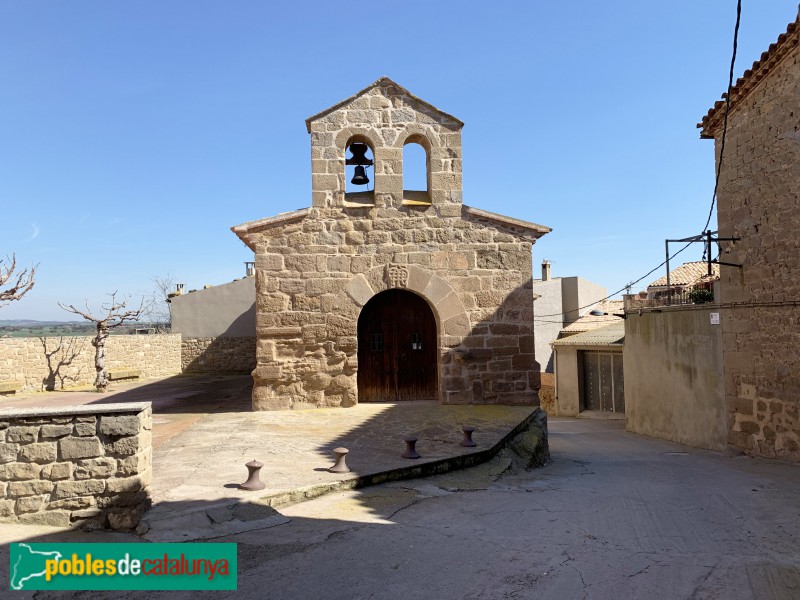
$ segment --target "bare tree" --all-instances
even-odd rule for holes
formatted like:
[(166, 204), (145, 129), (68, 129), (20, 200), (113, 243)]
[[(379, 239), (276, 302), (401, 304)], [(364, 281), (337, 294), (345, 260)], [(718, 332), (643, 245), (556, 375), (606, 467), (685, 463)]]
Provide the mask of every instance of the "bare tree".
[[(19, 300), (34, 287), (35, 282), (36, 266), (23, 270), (15, 275), (16, 267), (16, 258), (14, 254), (4, 260), (0, 258), (0, 306), (8, 302)], [(11, 287), (4, 288), (7, 284)]]
[(112, 329), (117, 328), (126, 323), (138, 321), (143, 314), (147, 312), (149, 305), (143, 298), (138, 309), (126, 309), (129, 298), (117, 301), (116, 296), (117, 292), (113, 292), (109, 303), (101, 305), (102, 314), (96, 317), (90, 309), (87, 300), (85, 312), (72, 305), (65, 305), (58, 303), (61, 308), (67, 311), (80, 316), (96, 325), (96, 334), (91, 343), (95, 348), (95, 367), (97, 374), (94, 384), (97, 392), (105, 392), (109, 383), (108, 373), (105, 368), (105, 343)]
[(158, 333), (166, 333), (170, 331), (171, 327), (171, 314), (169, 304), (169, 295), (175, 290), (176, 284), (176, 277), (169, 273), (163, 276), (155, 276), (150, 279), (154, 286), (153, 299), (148, 312), (145, 317), (155, 328)]

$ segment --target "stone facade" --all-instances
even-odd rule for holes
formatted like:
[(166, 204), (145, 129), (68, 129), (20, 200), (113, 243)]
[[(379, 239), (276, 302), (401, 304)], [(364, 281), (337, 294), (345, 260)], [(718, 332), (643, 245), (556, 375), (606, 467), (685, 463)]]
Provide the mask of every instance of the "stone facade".
[[(723, 243), (722, 261), (741, 264), (742, 268), (721, 266), (721, 288), (725, 398), (729, 444), (752, 454), (800, 461), (800, 330), (797, 304), (800, 294), (800, 175), (800, 22), (798, 18), (738, 82), (732, 92), (727, 134), (718, 192), (718, 226), (720, 237), (740, 237), (735, 243)], [(719, 102), (702, 121), (702, 137), (716, 139), (717, 158), (720, 153), (724, 104)]]
[[(309, 208), (231, 228), (255, 252), (256, 288), (257, 367), (254, 371), (253, 405), (256, 410), (354, 405), (358, 400), (358, 321), (361, 310), (375, 295), (390, 289), (407, 290), (423, 298), (434, 312), (437, 336), (437, 395), (441, 403), (536, 404), (540, 370), (534, 356), (531, 246), (549, 228), (462, 205), (461, 122), (416, 97), (385, 77), (351, 98), (307, 120), (312, 151), (312, 204)], [(374, 192), (345, 194), (345, 151), (353, 141), (366, 143), (374, 153)], [(427, 152), (428, 190), (403, 190), (403, 145), (414, 142)]]
[[(13, 381), (23, 391), (54, 390), (76, 385), (92, 384), (96, 375), (94, 364), (94, 348), (91, 344), (91, 337), (86, 336), (39, 338), (0, 338), (0, 381)], [(110, 371), (117, 369), (132, 369), (141, 371), (141, 378), (170, 376), (181, 373), (181, 336), (173, 334), (155, 335), (111, 335), (106, 342), (106, 368)]]
[(0, 412), (0, 521), (63, 527), (110, 527), (121, 531), (134, 528), (149, 505), (152, 455), (151, 439), (152, 417), (149, 403), (110, 404), (48, 409), (16, 409)]
[(248, 373), (252, 372), (256, 365), (256, 337), (233, 337), (222, 336), (213, 338), (184, 338), (182, 342), (182, 367), (185, 373), (220, 373), (227, 374)]

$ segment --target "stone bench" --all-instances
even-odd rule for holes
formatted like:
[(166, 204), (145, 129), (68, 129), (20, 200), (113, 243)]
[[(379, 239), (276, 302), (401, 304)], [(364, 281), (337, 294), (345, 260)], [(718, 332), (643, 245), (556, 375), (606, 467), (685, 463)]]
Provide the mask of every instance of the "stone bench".
[(0, 380), (0, 394), (11, 394), (15, 393), (20, 389), (21, 385), (18, 381)]
[(133, 379), (141, 377), (141, 370), (137, 369), (119, 369), (109, 370), (108, 373), (109, 380), (114, 381), (126, 379)]

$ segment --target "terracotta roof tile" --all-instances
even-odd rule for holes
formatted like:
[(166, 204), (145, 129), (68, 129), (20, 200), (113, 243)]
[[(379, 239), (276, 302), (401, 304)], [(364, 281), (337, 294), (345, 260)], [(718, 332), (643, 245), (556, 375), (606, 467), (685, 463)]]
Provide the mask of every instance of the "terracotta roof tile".
[[(710, 278), (707, 274), (708, 270), (707, 262), (703, 261), (687, 262), (670, 272), (670, 285), (679, 286), (687, 286), (696, 284), (702, 282), (715, 280), (719, 278), (720, 269), (718, 264), (712, 264), (712, 270), (713, 274)], [(648, 284), (648, 290), (655, 287), (664, 287), (668, 284), (666, 275)]]
[[(800, 39), (800, 10), (797, 19), (788, 24), (786, 31), (779, 36), (777, 42), (773, 43), (769, 47), (753, 65), (750, 69), (747, 69), (731, 88), (730, 101), (731, 109), (741, 100), (784, 58), (797, 46)], [(717, 101), (707, 114), (697, 126), (701, 131), (701, 138), (713, 138), (715, 130), (721, 125), (724, 117), (726, 92), (722, 96), (722, 100)]]

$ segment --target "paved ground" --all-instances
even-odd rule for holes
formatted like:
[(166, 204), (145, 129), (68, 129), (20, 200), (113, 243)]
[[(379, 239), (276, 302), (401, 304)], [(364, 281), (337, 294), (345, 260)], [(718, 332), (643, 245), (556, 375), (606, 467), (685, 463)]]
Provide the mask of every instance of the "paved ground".
[[(145, 516), (146, 538), (151, 541), (185, 541), (211, 537), (284, 522), (268, 505), (281, 505), (348, 487), (369, 477), (394, 477), (437, 465), (442, 473), (463, 457), (479, 457), (498, 444), (533, 413), (531, 407), (484, 406), (440, 406), (437, 402), (367, 403), (347, 409), (325, 409), (252, 413), (250, 406), (251, 377), (204, 376), (172, 378), (143, 384), (127, 384), (101, 396), (90, 391), (39, 393), (19, 398), (1, 406), (62, 405), (84, 403), (152, 400), (154, 443), (152, 495), (154, 506)], [(240, 490), (237, 486), (247, 478), (245, 463), (255, 459), (265, 464), (260, 474), (266, 489), (256, 492)], [(339, 446), (349, 448), (347, 460), (351, 473), (333, 474), (326, 470), (334, 463), (332, 451)], [(417, 436), (418, 460), (402, 459), (405, 435)], [(475, 448), (461, 447), (462, 426), (474, 426)], [(242, 507), (237, 504), (257, 500), (263, 506)]]
[[(524, 598), (549, 599), (785, 599), (800, 598), (800, 466), (743, 457), (733, 458), (624, 432), (622, 421), (550, 419), (552, 463), (538, 471), (497, 474), (500, 462), (450, 474), (335, 494), (279, 510), (289, 521), (282, 525), (219, 539), (239, 543), (239, 592), (214, 594), (231, 598), (345, 599), (364, 598), (477, 599)], [(51, 595), (62, 598), (152, 598), (156, 593), (85, 592)], [(75, 541), (123, 539), (120, 535), (75, 533), (59, 535)], [(168, 597), (192, 598), (196, 593), (172, 593)], [(2, 530), (6, 541), (16, 536), (13, 530)], [(3, 569), (0, 589), (8, 589)], [(9, 564), (3, 554), (0, 565)]]

